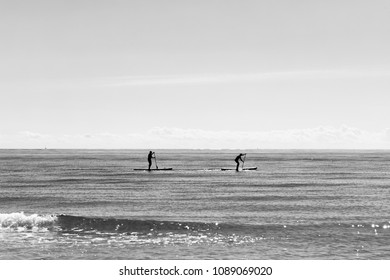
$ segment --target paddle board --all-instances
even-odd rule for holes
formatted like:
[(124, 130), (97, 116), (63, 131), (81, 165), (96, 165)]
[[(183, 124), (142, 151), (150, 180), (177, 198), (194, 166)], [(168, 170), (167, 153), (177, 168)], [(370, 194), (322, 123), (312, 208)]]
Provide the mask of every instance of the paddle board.
[[(257, 167), (250, 167), (248, 168), (241, 169), (244, 171), (257, 170)], [(234, 168), (223, 168), (220, 170), (224, 171), (237, 170)]]
[(174, 169), (172, 168), (160, 168), (158, 169), (149, 169), (151, 170), (147, 169), (132, 169), (135, 171), (169, 171)]

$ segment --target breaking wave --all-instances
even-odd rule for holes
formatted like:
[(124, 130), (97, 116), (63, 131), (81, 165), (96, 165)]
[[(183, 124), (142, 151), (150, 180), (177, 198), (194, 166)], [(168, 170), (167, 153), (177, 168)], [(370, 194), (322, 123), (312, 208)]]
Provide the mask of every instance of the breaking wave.
[(67, 215), (44, 215), (34, 214), (28, 215), (22, 212), (16, 213), (0, 214), (0, 229), (16, 229), (20, 230), (24, 229), (28, 230), (33, 229), (44, 229), (64, 231), (88, 231), (111, 232), (130, 232), (171, 231), (177, 232), (184, 231), (212, 231), (220, 229), (218, 223), (179, 222), (171, 221), (141, 220), (92, 217), (87, 217)]
[(104, 233), (137, 234), (136, 235), (165, 233), (184, 234), (246, 234), (258, 236), (272, 232), (283, 232), (291, 230), (297, 232), (301, 231), (306, 232), (321, 232), (323, 228), (333, 229), (348, 228), (354, 230), (386, 230), (390, 229), (390, 221), (378, 223), (362, 224), (356, 223), (323, 223), (313, 224), (299, 223), (286, 225), (280, 224), (246, 224), (248, 225), (229, 223), (186, 222), (176, 221), (141, 220), (133, 219), (125, 219), (94, 217), (89, 217), (66, 215), (43, 215), (35, 214), (27, 215), (22, 212), (17, 213), (0, 214), (0, 230), (8, 229), (21, 231), (26, 230), (46, 230), (70, 233), (89, 233), (87, 232)]

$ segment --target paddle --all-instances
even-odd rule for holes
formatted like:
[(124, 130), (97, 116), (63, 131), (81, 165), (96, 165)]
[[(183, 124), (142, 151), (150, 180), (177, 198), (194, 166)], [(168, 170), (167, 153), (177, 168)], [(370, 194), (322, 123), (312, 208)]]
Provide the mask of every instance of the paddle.
[(242, 170), (244, 170), (244, 166), (246, 158), (246, 154), (245, 154), (242, 167)]
[(156, 156), (156, 154), (154, 154), (155, 161), (156, 167), (157, 170), (158, 168)]

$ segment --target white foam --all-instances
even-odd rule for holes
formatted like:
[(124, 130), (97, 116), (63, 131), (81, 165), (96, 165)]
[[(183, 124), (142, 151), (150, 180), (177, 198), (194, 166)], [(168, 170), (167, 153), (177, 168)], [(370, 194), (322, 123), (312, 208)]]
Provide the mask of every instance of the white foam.
[(37, 215), (39, 214), (26, 215), (22, 212), (18, 213), (0, 214), (0, 229), (12, 229), (19, 230), (24, 229), (47, 228), (53, 226), (56, 221), (57, 221), (57, 217), (53, 215)]

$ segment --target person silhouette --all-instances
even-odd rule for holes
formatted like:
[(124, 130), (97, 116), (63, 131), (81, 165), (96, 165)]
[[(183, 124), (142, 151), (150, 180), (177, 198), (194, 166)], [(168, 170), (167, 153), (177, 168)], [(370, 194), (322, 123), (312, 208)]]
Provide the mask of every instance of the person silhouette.
[(155, 158), (155, 152), (150, 151), (148, 155), (148, 164), (149, 164), (148, 169), (150, 172), (152, 163), (152, 158)]
[(241, 160), (241, 162), (244, 162), (242, 158), (242, 156), (246, 155), (247, 154), (240, 153), (235, 159), (236, 165), (237, 163), (236, 167), (236, 171), (239, 171), (239, 163), (240, 165), (239, 161)]

